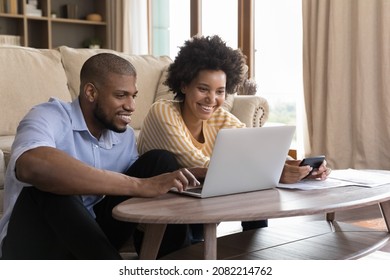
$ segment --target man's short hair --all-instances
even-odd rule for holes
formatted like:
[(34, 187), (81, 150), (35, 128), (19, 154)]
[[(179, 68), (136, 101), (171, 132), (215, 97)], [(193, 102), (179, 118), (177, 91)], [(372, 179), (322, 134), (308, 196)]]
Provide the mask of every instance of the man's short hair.
[(135, 67), (127, 60), (117, 55), (110, 53), (100, 53), (93, 56), (86, 60), (81, 69), (80, 76), (81, 87), (87, 83), (91, 82), (95, 84), (104, 84), (107, 76), (112, 73), (123, 75), (137, 76)]

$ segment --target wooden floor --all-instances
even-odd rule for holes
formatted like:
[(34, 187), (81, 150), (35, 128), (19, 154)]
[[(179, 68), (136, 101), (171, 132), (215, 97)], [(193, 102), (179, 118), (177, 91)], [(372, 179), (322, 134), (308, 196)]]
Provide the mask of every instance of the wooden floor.
[[(374, 205), (368, 207), (352, 210), (337, 212), (335, 214), (335, 219), (339, 221), (351, 223), (352, 224), (370, 228), (379, 229), (386, 229), (385, 223), (380, 211), (379, 205)], [(293, 222), (297, 220), (318, 220), (326, 218), (318, 215), (312, 215), (314, 216), (301, 217), (280, 219), (279, 220), (270, 221), (270, 224), (279, 223), (289, 222)], [(390, 242), (383, 247), (379, 250), (381, 251), (390, 253)]]
[[(339, 212), (335, 212), (335, 219), (338, 221), (345, 222), (365, 227), (377, 229), (385, 229), (386, 227), (378, 205), (376, 205), (358, 209)], [(307, 216), (286, 218), (274, 219), (269, 220), (269, 227), (294, 223), (300, 223), (306, 221), (312, 221), (323, 220), (326, 218), (321, 215), (313, 215), (311, 216)], [(241, 231), (241, 222), (224, 222), (219, 225), (217, 231), (218, 236), (222, 236)], [(365, 259), (385, 259), (390, 260), (390, 242), (377, 252), (362, 258)], [(125, 259), (137, 259), (136, 255), (133, 252), (128, 255), (124, 254)]]
[[(351, 224), (375, 229), (386, 229), (385, 223), (383, 219), (378, 205), (377, 205), (367, 207), (358, 209), (339, 212), (335, 212), (335, 219), (338, 221), (346, 222)], [(269, 226), (271, 226), (295, 223), (306, 221), (324, 220), (326, 218), (321, 215), (314, 215), (308, 216), (286, 218), (274, 219), (269, 220)], [(220, 224), (218, 228), (218, 235), (223, 236), (231, 233), (235, 233), (241, 231), (240, 222), (229, 222)], [(364, 259), (390, 259), (390, 241), (376, 253), (368, 256), (364, 257)]]

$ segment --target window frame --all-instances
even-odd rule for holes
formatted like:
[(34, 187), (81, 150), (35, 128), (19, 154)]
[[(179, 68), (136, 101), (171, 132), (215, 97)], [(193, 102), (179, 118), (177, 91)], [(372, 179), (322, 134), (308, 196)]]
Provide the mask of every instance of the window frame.
[[(253, 78), (254, 72), (254, 49), (254, 0), (237, 0), (238, 8), (238, 46), (247, 57), (248, 73), (248, 78)], [(191, 37), (202, 33), (202, 0), (190, 0), (191, 28), (190, 33)]]

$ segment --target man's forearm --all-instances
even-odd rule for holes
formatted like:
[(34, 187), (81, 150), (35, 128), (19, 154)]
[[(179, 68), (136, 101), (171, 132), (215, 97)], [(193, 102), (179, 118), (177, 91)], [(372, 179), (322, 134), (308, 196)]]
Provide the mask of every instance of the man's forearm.
[(61, 194), (100, 194), (123, 195), (132, 195), (132, 187), (137, 190), (140, 186), (140, 180), (118, 173), (105, 170), (101, 170), (90, 166), (80, 161), (57, 149), (49, 147), (39, 147), (26, 152), (19, 157), (16, 163), (16, 175), (19, 180), (35, 186), (43, 191)]

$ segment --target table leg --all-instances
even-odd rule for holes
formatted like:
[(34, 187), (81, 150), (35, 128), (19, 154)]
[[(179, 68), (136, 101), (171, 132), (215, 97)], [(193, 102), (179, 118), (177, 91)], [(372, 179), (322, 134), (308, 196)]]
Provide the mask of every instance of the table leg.
[(146, 224), (140, 255), (140, 259), (147, 260), (152, 260), (157, 258), (157, 256), (165, 231), (167, 225), (165, 224)]
[(204, 259), (215, 260), (217, 259), (217, 225), (216, 223), (214, 224), (204, 224)]
[(327, 221), (332, 222), (335, 220), (335, 212), (329, 212), (327, 213), (326, 214), (326, 219)]
[(390, 233), (390, 200), (388, 201), (387, 201), (380, 203), (380, 206), (383, 218), (384, 218), (388, 233), (389, 231)]

